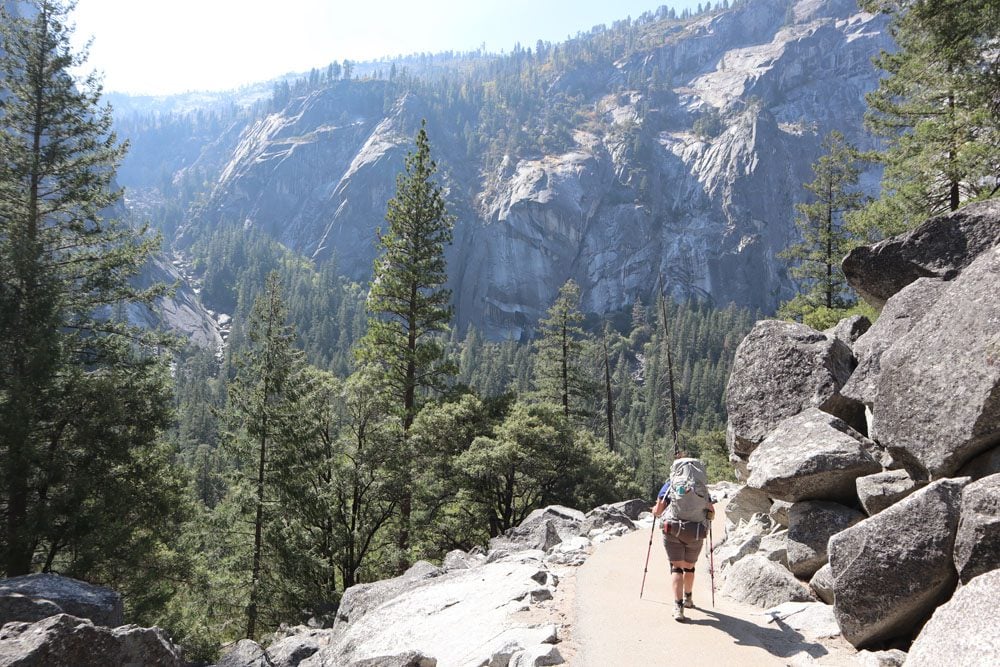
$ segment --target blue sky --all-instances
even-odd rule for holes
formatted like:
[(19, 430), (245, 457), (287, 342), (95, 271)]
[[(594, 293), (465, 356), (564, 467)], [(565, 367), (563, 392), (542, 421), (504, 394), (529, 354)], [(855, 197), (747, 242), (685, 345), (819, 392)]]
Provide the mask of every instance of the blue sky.
[(93, 37), (88, 67), (104, 73), (105, 91), (162, 94), (199, 90), (224, 90), (345, 59), (366, 60), (409, 53), (475, 49), (484, 43), (489, 51), (509, 51), (516, 41), (530, 47), (539, 39), (555, 42), (599, 24), (635, 16), (664, 4), (679, 10), (697, 7), (699, 0), (410, 0), (368, 0), (362, 3), (336, 0), (79, 0), (75, 15), (78, 45)]

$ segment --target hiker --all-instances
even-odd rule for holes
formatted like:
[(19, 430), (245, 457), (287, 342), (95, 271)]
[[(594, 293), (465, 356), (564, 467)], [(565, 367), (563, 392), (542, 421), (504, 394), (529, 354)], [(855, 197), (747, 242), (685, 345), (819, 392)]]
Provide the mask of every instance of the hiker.
[(694, 608), (692, 594), (696, 561), (708, 532), (708, 523), (714, 518), (714, 508), (707, 487), (707, 477), (703, 463), (682, 453), (672, 464), (670, 477), (659, 492), (656, 504), (652, 510), (655, 518), (665, 514), (663, 521), (663, 542), (670, 564), (672, 586), (675, 602), (673, 617), (679, 621), (685, 620), (684, 608)]

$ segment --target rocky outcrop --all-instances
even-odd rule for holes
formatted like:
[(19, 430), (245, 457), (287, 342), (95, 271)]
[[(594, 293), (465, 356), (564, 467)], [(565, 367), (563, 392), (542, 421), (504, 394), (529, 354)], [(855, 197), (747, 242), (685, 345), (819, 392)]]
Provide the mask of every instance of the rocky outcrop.
[(1000, 663), (1000, 634), (997, 630), (996, 617), (997, 610), (1000, 606), (1000, 569), (976, 577), (960, 588), (948, 602), (937, 609), (914, 641), (908, 654), (906, 665), (914, 667), (936, 667), (940, 665), (965, 665), (986, 667)]
[[(275, 667), (296, 667), (306, 659), (318, 652), (321, 643), (315, 638), (310, 636), (309, 630), (304, 630), (303, 634), (295, 634), (280, 639), (271, 644), (266, 651), (267, 657)], [(313, 634), (321, 635), (317, 631)]]
[(1000, 273), (1000, 249), (999, 245), (975, 258), (948, 286), (923, 318), (883, 354), (875, 399), (872, 410), (881, 442), (916, 479), (937, 478), (952, 474), (973, 457), (1000, 443), (1000, 342), (997, 323), (1000, 319), (1000, 300), (995, 297)]
[(954, 563), (961, 582), (966, 583), (981, 574), (1000, 568), (1000, 474), (996, 474), (968, 484), (963, 493), (960, 519), (954, 548)]
[(882, 468), (869, 454), (874, 445), (841, 420), (816, 408), (810, 408), (779, 423), (749, 456), (747, 485), (761, 490), (770, 497), (790, 502), (812, 499), (827, 499), (853, 503), (856, 497), (856, 478), (879, 472)]
[(854, 315), (843, 319), (836, 325), (822, 332), (830, 337), (839, 339), (853, 349), (858, 339), (868, 332), (872, 326), (872, 322), (866, 317), (862, 315)]
[[(506, 141), (476, 126), (478, 97), (445, 100), (429, 86), (410, 87), (368, 77), (314, 85), (260, 113), (248, 113), (215, 132), (178, 144), (155, 124), (136, 138), (125, 170), (126, 186), (152, 186), (166, 167), (177, 183), (208, 179), (212, 188), (181, 234), (180, 245), (223, 223), (257, 229), (321, 263), (335, 258), (338, 268), (355, 280), (368, 281), (374, 252), (372, 241), (412, 138), (424, 117), (457, 226), (448, 258), (459, 330), (471, 323), (492, 338), (515, 338), (530, 331), (568, 277), (580, 283), (586, 310), (605, 312), (648, 298), (660, 273), (678, 298), (709, 294), (720, 304), (730, 301), (771, 311), (790, 287), (778, 255), (794, 235), (794, 204), (804, 196), (800, 186), (811, 178), (810, 165), (820, 154), (822, 135), (835, 128), (858, 140), (865, 94), (877, 84), (870, 58), (891, 45), (882, 16), (859, 12), (855, 3), (836, 1), (799, 3), (793, 10), (786, 0), (756, 0), (680, 24), (672, 20), (642, 29), (666, 38), (636, 41), (627, 57), (589, 59), (551, 79), (543, 60), (529, 59), (530, 76), (544, 81), (539, 108), (561, 108), (558, 137), (545, 124), (527, 123)], [(480, 57), (454, 64), (409, 62), (415, 77), (443, 78), (454, 90), (468, 84), (461, 71), (493, 66)], [(694, 123), (708, 113), (720, 117), (720, 131), (694, 133)], [(659, 75), (670, 79), (655, 90), (647, 82)], [(515, 115), (535, 111), (515, 106)]]
[(983, 252), (1000, 245), (1000, 201), (994, 199), (964, 207), (955, 212), (931, 218), (911, 232), (885, 240), (872, 246), (861, 246), (851, 251), (843, 261), (842, 268), (849, 284), (867, 301), (878, 308), (882, 308), (888, 299), (919, 278), (930, 277), (952, 280)]
[(0, 665), (14, 667), (106, 667), (110, 665), (141, 665), (151, 667), (182, 667), (184, 663), (178, 650), (159, 628), (143, 628), (129, 625), (112, 629), (95, 625), (89, 620), (65, 614), (58, 614), (34, 623), (9, 622), (0, 631)]
[[(943, 280), (930, 278), (919, 278), (902, 289), (887, 302), (878, 319), (851, 347), (858, 361), (858, 366), (842, 389), (842, 394), (865, 404), (870, 407), (874, 402), (881, 365), (882, 354), (900, 338), (911, 330), (937, 300), (947, 283)], [(869, 426), (869, 435), (875, 436), (874, 429)]]
[(804, 501), (794, 503), (789, 512), (789, 526), (787, 536), (787, 564), (792, 573), (800, 578), (808, 579), (827, 563), (827, 543), (832, 536), (853, 525), (865, 518), (862, 513), (834, 502), (824, 501)]
[(74, 617), (91, 620), (95, 625), (113, 627), (123, 625), (123, 608), (121, 596), (113, 590), (74, 579), (53, 574), (34, 574), (0, 580), (0, 624), (10, 621), (35, 621), (53, 614), (39, 617), (39, 613), (51, 612), (55, 614), (65, 613)]
[[(587, 517), (582, 511), (554, 505), (531, 512), (518, 526), (507, 531), (504, 535), (490, 540), (490, 551), (497, 553), (532, 549), (547, 551), (566, 539), (578, 536)], [(607, 516), (606, 511), (599, 516)], [(623, 513), (618, 515), (624, 517)]]
[(775, 607), (786, 602), (806, 602), (814, 600), (810, 594), (787, 569), (763, 556), (755, 554), (739, 560), (727, 570), (725, 583), (722, 588), (722, 594), (736, 601), (766, 608)]
[(906, 636), (933, 612), (934, 608), (951, 594), (958, 579), (951, 557), (960, 514), (962, 489), (967, 481), (946, 479), (931, 484), (881, 512), (831, 537), (828, 546), (830, 563), (834, 580), (835, 612), (845, 638), (858, 648), (868, 647), (878, 642)]
[(779, 423), (809, 407), (815, 407), (855, 425), (864, 420), (859, 405), (841, 396), (840, 389), (848, 379), (856, 364), (850, 348), (840, 340), (834, 339), (803, 325), (766, 319), (757, 323), (737, 349), (727, 388), (726, 402), (729, 419), (727, 427), (727, 443), (733, 456), (745, 460)]

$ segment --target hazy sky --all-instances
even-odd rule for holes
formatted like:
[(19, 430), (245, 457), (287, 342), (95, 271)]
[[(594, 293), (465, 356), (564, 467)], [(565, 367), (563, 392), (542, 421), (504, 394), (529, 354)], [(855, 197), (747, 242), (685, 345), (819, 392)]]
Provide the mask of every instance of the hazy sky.
[(78, 44), (93, 36), (88, 67), (104, 72), (105, 91), (160, 94), (199, 90), (227, 89), (342, 60), (366, 60), (409, 53), (473, 50), (485, 42), (488, 51), (509, 51), (516, 41), (531, 47), (539, 39), (555, 42), (597, 25), (640, 14), (664, 4), (679, 10), (699, 5), (699, 0), (378, 0), (348, 2), (328, 0), (79, 0), (75, 14)]

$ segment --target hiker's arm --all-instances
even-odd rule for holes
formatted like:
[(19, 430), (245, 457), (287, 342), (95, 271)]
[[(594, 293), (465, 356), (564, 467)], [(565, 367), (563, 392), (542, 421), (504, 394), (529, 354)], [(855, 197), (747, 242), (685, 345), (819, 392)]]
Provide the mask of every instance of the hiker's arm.
[(659, 517), (663, 513), (666, 508), (667, 504), (668, 504), (664, 496), (657, 499), (656, 505), (655, 505), (652, 510), (654, 517)]
[(709, 503), (706, 509), (706, 519), (711, 522), (715, 516), (715, 511), (714, 504)]

